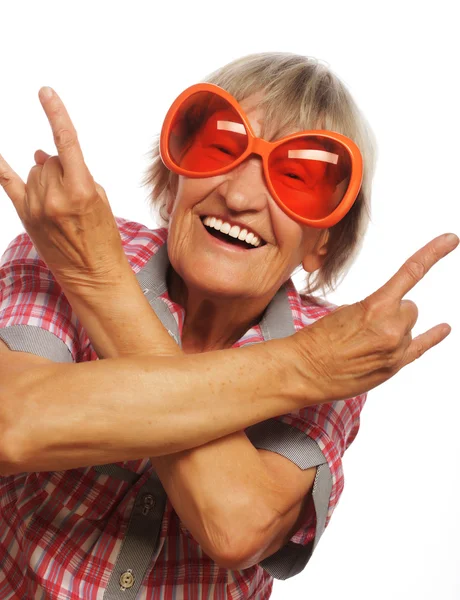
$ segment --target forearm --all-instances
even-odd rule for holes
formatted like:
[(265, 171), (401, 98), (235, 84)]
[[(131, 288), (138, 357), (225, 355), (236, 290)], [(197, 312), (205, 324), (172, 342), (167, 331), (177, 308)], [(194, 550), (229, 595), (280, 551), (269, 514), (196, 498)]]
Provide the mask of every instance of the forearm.
[(278, 482), (272, 478), (258, 452), (248, 439), (244, 432), (240, 431), (210, 442), (199, 447), (166, 456), (159, 457), (152, 460), (169, 498), (176, 512), (197, 541), (210, 556), (217, 547), (231, 555), (235, 549), (259, 547), (261, 555), (268, 550), (264, 557), (272, 553), (266, 546), (260, 548), (260, 540), (274, 539), (277, 534), (273, 516), (281, 506), (279, 500), (283, 491)]
[(100, 358), (117, 358), (142, 354), (165, 355), (174, 355), (180, 353), (180, 349), (168, 333), (146, 299), (127, 260), (125, 267), (121, 266), (117, 274), (117, 280), (112, 283), (109, 288), (93, 286), (90, 290), (80, 290), (64, 289), (66, 296), (88, 335), (95, 350)]
[[(67, 365), (51, 363), (33, 368), (26, 368), (13, 379), (6, 379), (0, 390), (0, 409), (7, 435), (9, 454), (20, 462), (20, 469), (26, 471), (55, 470), (136, 459), (147, 456), (159, 456), (195, 447), (275, 416), (291, 412), (308, 403), (308, 398), (314, 391), (297, 362), (297, 352), (286, 339), (272, 341), (243, 348), (174, 357), (140, 356)], [(15, 353), (9, 353), (1, 358), (6, 375)]]

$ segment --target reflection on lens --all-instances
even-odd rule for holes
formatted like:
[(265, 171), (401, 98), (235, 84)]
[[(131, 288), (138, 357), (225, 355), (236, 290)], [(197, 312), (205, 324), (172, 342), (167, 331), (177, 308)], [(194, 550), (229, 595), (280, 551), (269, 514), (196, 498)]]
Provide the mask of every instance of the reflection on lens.
[(316, 220), (324, 218), (332, 213), (342, 200), (347, 190), (351, 174), (351, 158), (345, 147), (337, 141), (319, 136), (305, 136), (280, 145), (271, 153), (268, 163), (271, 183), (282, 203), (291, 210), (302, 217)]
[(227, 167), (244, 153), (248, 145), (248, 135), (241, 118), (235, 110), (227, 101), (216, 94), (209, 92), (197, 92), (188, 98), (177, 110), (168, 141), (170, 156), (177, 166), (195, 173), (211, 173)]

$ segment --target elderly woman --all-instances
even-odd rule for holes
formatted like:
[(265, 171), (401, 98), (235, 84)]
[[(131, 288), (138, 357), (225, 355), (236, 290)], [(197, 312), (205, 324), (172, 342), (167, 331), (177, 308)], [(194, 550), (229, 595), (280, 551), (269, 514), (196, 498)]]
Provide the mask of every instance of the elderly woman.
[[(449, 325), (441, 324), (412, 341), (411, 332), (417, 317), (416, 305), (402, 298), (437, 260), (457, 246), (457, 236), (440, 236), (416, 253), (386, 285), (362, 302), (336, 309), (312, 297), (311, 292), (333, 286), (357, 254), (367, 224), (373, 164), (372, 136), (348, 92), (335, 75), (315, 60), (287, 54), (262, 54), (237, 60), (181, 94), (169, 110), (147, 179), (164, 226), (155, 230), (113, 216), (103, 189), (94, 182), (84, 162), (73, 125), (56, 92), (44, 87), (39, 96), (54, 133), (58, 157), (38, 151), (26, 185), (1, 158), (0, 179), (27, 231), (11, 243), (3, 257), (0, 274), (0, 438), (1, 598), (247, 598), (268, 599), (274, 578), (285, 579), (303, 570), (329, 521), (343, 489), (341, 457), (356, 436), (366, 393), (449, 335)], [(298, 293), (290, 278), (300, 264), (308, 275), (305, 291)]]

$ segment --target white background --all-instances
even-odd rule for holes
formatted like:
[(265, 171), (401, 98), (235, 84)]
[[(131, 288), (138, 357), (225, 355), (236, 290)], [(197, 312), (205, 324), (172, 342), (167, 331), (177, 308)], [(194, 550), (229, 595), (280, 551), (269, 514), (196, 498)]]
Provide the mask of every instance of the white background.
[[(247, 53), (271, 50), (296, 52), (322, 58), (342, 78), (371, 122), (379, 144), (379, 159), (373, 197), (373, 218), (361, 255), (340, 288), (328, 298), (338, 304), (356, 302), (382, 285), (410, 255), (438, 234), (450, 231), (460, 234), (458, 61), (460, 57), (458, 26), (453, 1), (363, 3), (358, 1), (198, 2), (85, 2), (11, 2), (2, 4), (0, 42), (1, 69), (0, 124), (0, 153), (26, 179), (37, 147), (54, 154), (51, 133), (37, 96), (40, 86), (51, 85), (61, 95), (77, 128), (88, 165), (96, 180), (105, 187), (115, 214), (154, 227), (140, 183), (152, 139), (159, 130), (166, 109), (179, 92), (223, 64)], [(344, 458), (346, 487), (330, 524), (307, 568), (295, 578), (275, 583), (273, 598), (305, 598), (371, 600), (444, 599), (460, 598), (458, 470), (460, 450), (458, 393), (459, 350), (458, 281), (460, 257), (459, 249), (439, 263), (408, 296), (420, 307), (415, 335), (440, 322), (449, 322), (453, 332), (443, 343), (370, 394), (363, 412), (361, 431)], [(7, 197), (0, 192), (0, 251), (23, 229)]]

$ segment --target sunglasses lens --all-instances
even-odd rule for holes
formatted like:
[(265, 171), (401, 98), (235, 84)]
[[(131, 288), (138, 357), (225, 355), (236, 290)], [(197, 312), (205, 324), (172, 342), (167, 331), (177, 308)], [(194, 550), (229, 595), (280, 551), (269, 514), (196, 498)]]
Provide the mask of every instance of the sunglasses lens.
[(269, 158), (269, 174), (273, 188), (281, 202), (288, 208), (300, 216), (311, 219), (321, 219), (330, 215), (342, 200), (348, 188), (351, 174), (351, 158), (346, 148), (338, 141), (320, 136), (304, 136), (282, 144), (273, 151)]
[(180, 105), (175, 114), (170, 131), (168, 142), (170, 156), (176, 165), (193, 173), (208, 175), (226, 168), (242, 155), (248, 146), (248, 134), (240, 116), (228, 101), (211, 92), (197, 92), (189, 97)]

